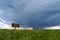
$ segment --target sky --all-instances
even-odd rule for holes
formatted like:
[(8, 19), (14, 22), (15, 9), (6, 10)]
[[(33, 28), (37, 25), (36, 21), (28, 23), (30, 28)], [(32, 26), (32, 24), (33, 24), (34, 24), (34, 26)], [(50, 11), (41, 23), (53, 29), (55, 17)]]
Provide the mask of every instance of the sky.
[[(28, 27), (31, 27), (35, 29), (38, 29), (38, 28), (46, 28), (46, 27), (57, 26), (57, 25), (60, 25), (60, 0), (0, 0), (0, 22), (4, 23), (4, 24), (11, 25), (12, 22), (15, 22), (18, 23), (24, 27), (28, 26)], [(4, 20), (3, 22), (2, 19)], [(4, 21), (6, 21), (4, 22)], [(1, 25), (1, 24), (0, 24)]]

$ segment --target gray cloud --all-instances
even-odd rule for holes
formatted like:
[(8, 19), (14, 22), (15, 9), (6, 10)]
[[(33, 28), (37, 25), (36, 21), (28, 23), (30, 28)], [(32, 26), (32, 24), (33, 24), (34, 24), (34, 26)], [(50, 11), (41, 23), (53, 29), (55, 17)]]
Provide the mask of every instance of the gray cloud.
[[(17, 22), (24, 26), (29, 26), (35, 28), (42, 28), (50, 26), (60, 25), (60, 0), (5, 0), (5, 2), (1, 1), (1, 4), (0, 9), (4, 11), (3, 12), (1, 16), (0, 17), (3, 18), (8, 21), (12, 21)], [(2, 2), (3, 2), (3, 3), (2, 4)], [(2, 7), (2, 5), (3, 5), (3, 6)]]

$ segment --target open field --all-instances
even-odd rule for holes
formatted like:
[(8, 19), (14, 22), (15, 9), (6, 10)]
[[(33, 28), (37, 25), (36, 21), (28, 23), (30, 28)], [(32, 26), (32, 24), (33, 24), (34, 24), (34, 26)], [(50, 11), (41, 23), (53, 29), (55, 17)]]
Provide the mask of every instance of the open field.
[[(16, 30), (16, 35), (15, 40), (60, 40), (60, 30)], [(14, 40), (14, 30), (0, 30), (0, 40)]]

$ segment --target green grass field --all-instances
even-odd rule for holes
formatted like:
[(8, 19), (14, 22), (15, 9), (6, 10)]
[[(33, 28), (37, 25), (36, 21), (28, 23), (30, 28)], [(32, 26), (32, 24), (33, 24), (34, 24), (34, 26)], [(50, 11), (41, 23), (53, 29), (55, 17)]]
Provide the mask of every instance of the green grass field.
[[(16, 35), (15, 40), (60, 40), (60, 30), (16, 30)], [(0, 40), (14, 40), (14, 30), (0, 30)]]

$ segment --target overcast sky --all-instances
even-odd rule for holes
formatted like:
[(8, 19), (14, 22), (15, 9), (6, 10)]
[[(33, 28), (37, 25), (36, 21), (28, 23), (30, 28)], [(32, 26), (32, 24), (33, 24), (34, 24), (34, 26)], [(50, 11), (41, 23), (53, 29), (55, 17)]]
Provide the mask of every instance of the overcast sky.
[(53, 26), (60, 25), (60, 0), (0, 0), (0, 22), (2, 18), (4, 21), (7, 21), (3, 23), (10, 24), (12, 23), (10, 22), (16, 22), (22, 25), (22, 26), (26, 26), (36, 28), (43, 28)]

